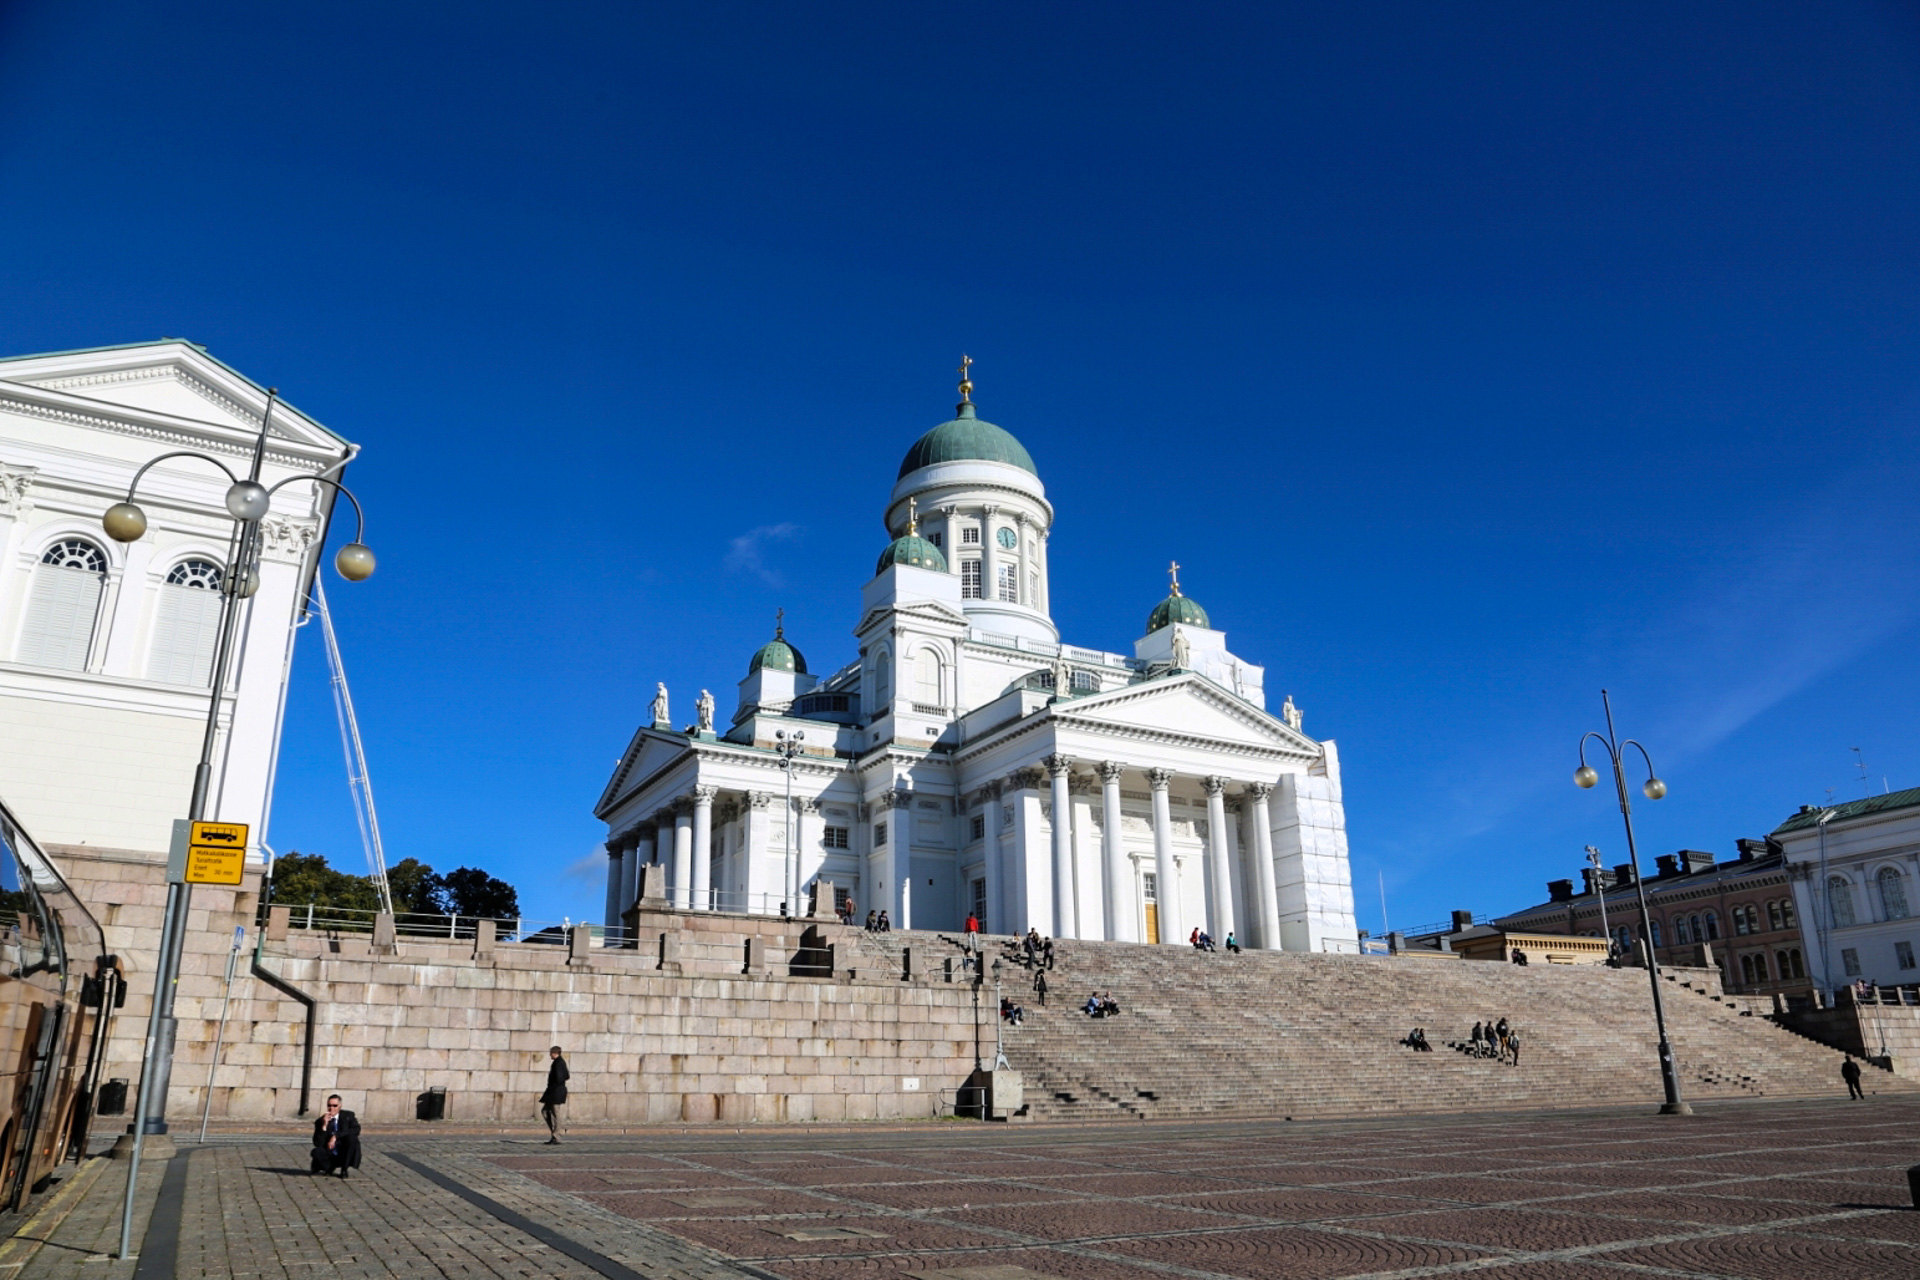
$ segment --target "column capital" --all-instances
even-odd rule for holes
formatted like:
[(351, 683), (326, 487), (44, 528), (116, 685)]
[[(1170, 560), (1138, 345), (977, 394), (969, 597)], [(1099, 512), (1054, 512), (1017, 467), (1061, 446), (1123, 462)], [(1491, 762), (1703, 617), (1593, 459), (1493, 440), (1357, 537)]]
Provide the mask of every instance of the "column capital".
[(1094, 777), (1086, 774), (1074, 774), (1069, 776), (1069, 789), (1071, 793), (1083, 795), (1092, 794), (1100, 790)]
[(1099, 763), (1099, 773), (1103, 783), (1118, 783), (1121, 779), (1126, 767), (1120, 762), (1108, 760)]
[(772, 794), (764, 791), (753, 791), (746, 793), (746, 806), (753, 810), (765, 810), (771, 805)]
[(1161, 768), (1151, 768), (1146, 771), (1146, 776), (1151, 789), (1157, 791), (1166, 791), (1175, 775), (1172, 770)]
[(1264, 803), (1273, 794), (1275, 787), (1273, 783), (1264, 782), (1248, 783), (1243, 794), (1249, 799), (1257, 803)]
[(719, 793), (718, 786), (701, 784), (694, 786), (691, 790), (691, 799), (693, 804), (698, 807), (710, 807)]
[(1050, 775), (1056, 777), (1066, 773), (1071, 769), (1073, 762), (1072, 758), (1064, 754), (1056, 753), (1046, 756), (1042, 763)]
[(671, 827), (675, 816), (674, 802), (669, 801), (653, 814), (651, 820), (656, 827)]
[(690, 819), (694, 806), (694, 799), (689, 795), (683, 795), (673, 800), (668, 807), (676, 824), (683, 820)]
[(808, 797), (796, 797), (794, 802), (796, 810), (807, 815), (818, 815), (821, 811), (820, 805), (817, 799)]
[(883, 811), (890, 811), (898, 807), (905, 807), (911, 799), (910, 793), (899, 791), (891, 790), (882, 793), (876, 797), (874, 803)]
[(1229, 780), (1221, 776), (1215, 775), (1209, 775), (1202, 780), (1206, 795), (1211, 799), (1223, 796)]
[(997, 504), (989, 503), (981, 505), (981, 510), (986, 516), (990, 517), (996, 513), (1000, 509)]
[(1027, 767), (1012, 772), (1005, 781), (1008, 788), (1014, 790), (1038, 789), (1045, 780), (1045, 772), (1037, 767)]

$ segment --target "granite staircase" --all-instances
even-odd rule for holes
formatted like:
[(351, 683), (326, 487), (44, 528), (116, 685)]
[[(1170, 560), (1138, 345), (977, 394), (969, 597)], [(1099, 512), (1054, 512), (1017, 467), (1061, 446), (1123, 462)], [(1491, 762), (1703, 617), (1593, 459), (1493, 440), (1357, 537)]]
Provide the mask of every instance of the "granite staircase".
[[(1000, 938), (990, 945), (986, 960), (1002, 959), (1002, 988), (1027, 1010), (1024, 1025), (1001, 1029), (1010, 1063), (1024, 1074), (1028, 1117), (1051, 1120), (1140, 1118), (1309, 1117), (1655, 1103), (1662, 1097), (1649, 985), (1644, 970), (1583, 966), (1525, 966), (1420, 956), (1394, 957), (1264, 952), (1202, 953), (1189, 948), (1059, 941), (1045, 1008), (1035, 1000), (1021, 951)], [(1710, 971), (1669, 971), (1662, 991), (1684, 1098), (1832, 1095), (1839, 1092), (1842, 1055), (1724, 1000)], [(911, 981), (941, 980), (944, 956), (958, 954), (956, 936), (904, 931), (865, 937), (861, 950)], [(1507, 1018), (1522, 1039), (1519, 1065), (1469, 1054), (1467, 1042), (1472, 1023)], [(1117, 1018), (1093, 1019), (1079, 1011), (1092, 990), (1111, 991), (1123, 1010)], [(1866, 1086), (1882, 1092), (1912, 1090), (1914, 1085), (1870, 1068)], [(1424, 1027), (1435, 1052), (1416, 1053), (1398, 1042), (1416, 1025)]]

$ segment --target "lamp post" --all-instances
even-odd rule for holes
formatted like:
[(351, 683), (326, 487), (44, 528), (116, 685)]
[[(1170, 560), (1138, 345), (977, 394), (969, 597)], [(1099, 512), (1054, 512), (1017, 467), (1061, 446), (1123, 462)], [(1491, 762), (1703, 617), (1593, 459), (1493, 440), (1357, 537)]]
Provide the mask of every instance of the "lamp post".
[(1667, 793), (1667, 785), (1656, 776), (1645, 746), (1632, 739), (1618, 740), (1614, 728), (1608, 693), (1603, 688), (1602, 695), (1608, 733), (1588, 732), (1579, 743), (1580, 764), (1573, 776), (1576, 785), (1589, 790), (1599, 782), (1599, 773), (1585, 762), (1585, 748), (1589, 740), (1597, 741), (1606, 749), (1612, 767), (1619, 804), (1625, 826), (1627, 846), (1637, 894), (1643, 943), (1651, 986), (1665, 1099), (1660, 1109), (1660, 1114), (1691, 1115), (1692, 1109), (1681, 1098), (1676, 1065), (1666, 1026), (1658, 966), (1652, 943), (1651, 920), (1642, 877), (1639, 872), (1631, 812), (1622, 761), (1622, 750), (1628, 746), (1640, 751), (1649, 773), (1640, 790), (1649, 800), (1658, 800)]
[(1594, 872), (1594, 887), (1598, 900), (1603, 933), (1611, 957), (1614, 940), (1611, 935), (1606, 912), (1605, 892), (1606, 886), (1603, 878), (1602, 855), (1595, 845), (1586, 845), (1585, 850), (1588, 861)]
[(804, 731), (796, 731), (790, 736), (783, 730), (777, 730), (774, 750), (781, 757), (782, 767), (786, 775), (786, 800), (784, 812), (784, 843), (782, 899), (780, 913), (783, 917), (789, 916), (789, 901), (798, 906), (798, 854), (793, 837), (794, 818), (793, 811), (793, 771), (795, 758), (803, 752)]
[[(231, 662), (241, 600), (250, 598), (259, 587), (258, 561), (262, 521), (269, 512), (274, 491), (300, 480), (331, 487), (354, 507), (357, 523), (355, 539), (336, 553), (335, 568), (349, 581), (363, 581), (375, 571), (375, 557), (364, 544), (364, 515), (354, 494), (325, 473), (290, 476), (269, 487), (259, 482), (277, 390), (270, 388), (246, 478), (240, 478), (220, 459), (194, 451), (172, 451), (150, 460), (135, 472), (124, 500), (109, 507), (102, 517), (102, 528), (114, 541), (135, 542), (148, 530), (147, 516), (133, 500), (144, 474), (158, 463), (178, 457), (210, 463), (231, 481), (223, 501), (232, 521), (227, 568), (220, 581), (221, 609), (210, 675), (208, 708), (200, 755), (194, 774), (187, 821), (206, 819), (214, 750), (218, 738), (221, 702)], [(170, 879), (135, 1111), (119, 1255), (129, 1255), (132, 1207), (144, 1136), (166, 1133), (165, 1108), (177, 1024), (173, 1016), (174, 998), (190, 903), (190, 885)]]
[(994, 1068), (998, 1070), (1009, 1066), (1004, 1050), (1003, 1030), (1005, 1021), (1000, 1012), (1002, 1005), (1002, 992), (1001, 988), (1003, 961), (997, 958), (992, 962), (992, 971), (995, 982), (996, 996), (995, 1002), (996, 1016), (996, 1056)]

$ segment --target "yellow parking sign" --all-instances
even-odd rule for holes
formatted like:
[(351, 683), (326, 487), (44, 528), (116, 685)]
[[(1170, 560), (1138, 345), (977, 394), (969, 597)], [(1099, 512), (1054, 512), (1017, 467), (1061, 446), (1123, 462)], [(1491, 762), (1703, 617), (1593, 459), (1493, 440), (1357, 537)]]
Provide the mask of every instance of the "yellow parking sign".
[(193, 822), (190, 829), (184, 880), (191, 884), (237, 885), (242, 884), (249, 827), (245, 824), (206, 822)]

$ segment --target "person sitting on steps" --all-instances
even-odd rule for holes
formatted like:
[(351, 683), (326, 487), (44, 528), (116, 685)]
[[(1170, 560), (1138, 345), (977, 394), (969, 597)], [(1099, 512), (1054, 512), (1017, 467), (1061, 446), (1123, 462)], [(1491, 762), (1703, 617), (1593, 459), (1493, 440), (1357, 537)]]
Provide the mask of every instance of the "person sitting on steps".
[(1090, 991), (1089, 996), (1083, 1008), (1083, 1012), (1091, 1017), (1102, 1017), (1099, 993)]
[(1227, 952), (1237, 954), (1241, 952), (1241, 948), (1236, 939), (1234, 932), (1229, 930), (1226, 937), (1225, 946)]
[(1113, 998), (1110, 990), (1103, 994), (1101, 1001), (1101, 1016), (1106, 1017), (1117, 1016), (1121, 1011), (1120, 1006)]
[(1001, 1017), (1011, 1025), (1017, 1026), (1021, 1025), (1024, 1015), (1023, 1008), (1013, 1003), (1010, 997), (1003, 996), (1001, 1000)]

